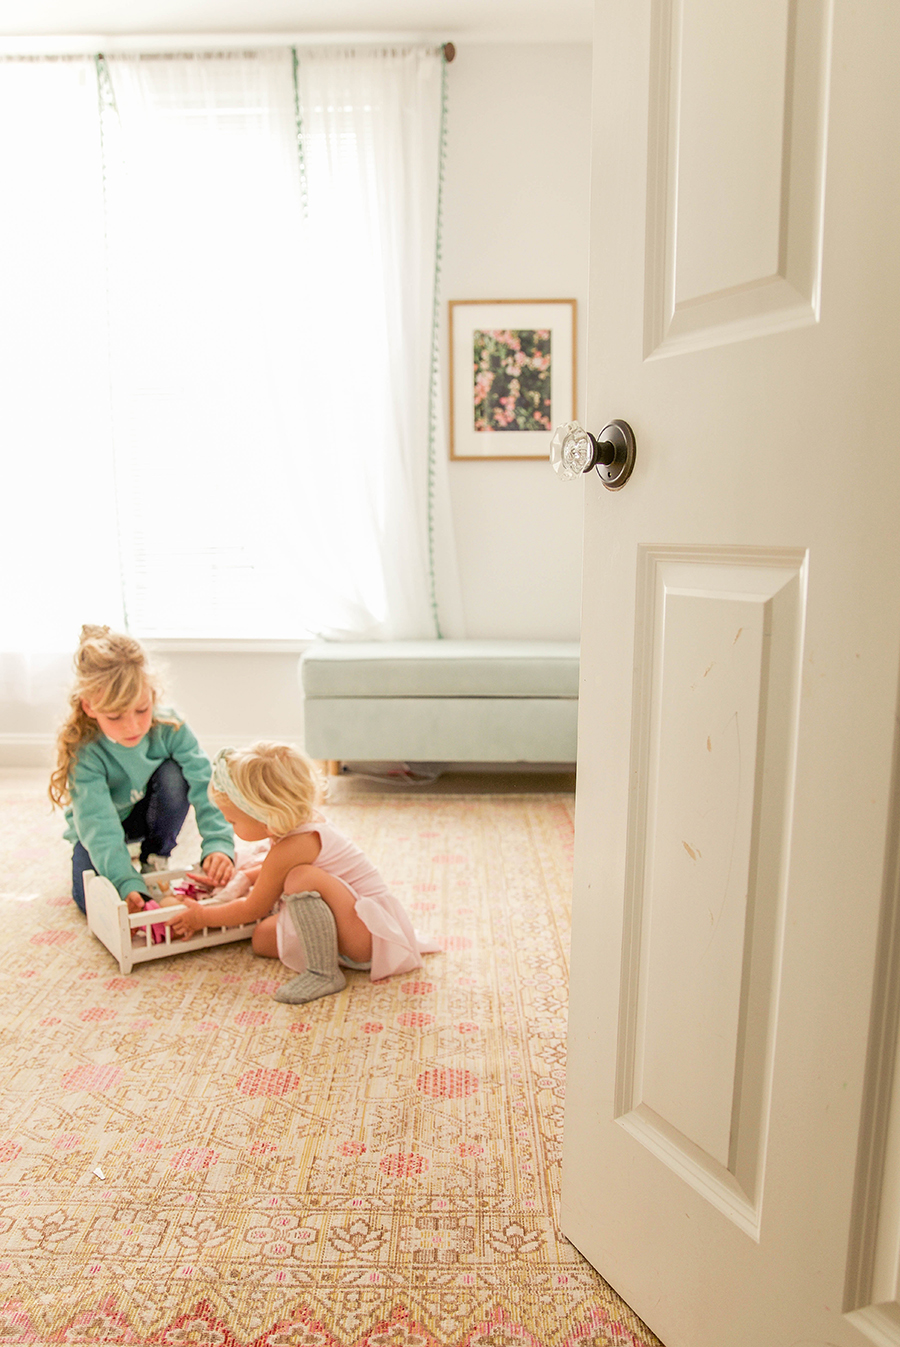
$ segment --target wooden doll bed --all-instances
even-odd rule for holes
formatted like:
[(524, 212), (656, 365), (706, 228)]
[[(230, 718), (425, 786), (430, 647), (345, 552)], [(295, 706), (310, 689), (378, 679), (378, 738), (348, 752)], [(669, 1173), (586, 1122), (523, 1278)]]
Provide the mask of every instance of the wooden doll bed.
[[(121, 974), (128, 975), (136, 964), (252, 937), (256, 921), (233, 927), (222, 927), (215, 924), (216, 899), (202, 899), (200, 905), (209, 909), (210, 924), (184, 940), (172, 935), (171, 925), (165, 925), (165, 939), (155, 944), (151, 928), (169, 921), (185, 909), (182, 904), (131, 914), (110, 880), (87, 870), (83, 876), (88, 928), (118, 962)], [(156, 899), (169, 894), (172, 883), (186, 876), (186, 870), (169, 870), (141, 876)]]

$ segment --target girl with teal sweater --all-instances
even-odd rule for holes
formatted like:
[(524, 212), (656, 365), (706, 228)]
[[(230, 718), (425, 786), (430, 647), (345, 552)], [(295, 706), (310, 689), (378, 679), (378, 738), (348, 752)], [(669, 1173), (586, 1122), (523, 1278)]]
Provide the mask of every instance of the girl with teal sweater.
[(151, 894), (132, 862), (127, 843), (139, 841), (141, 870), (149, 872), (169, 857), (191, 804), (202, 839), (202, 870), (214, 886), (225, 884), (233, 872), (233, 830), (208, 796), (211, 765), (186, 724), (158, 707), (159, 686), (141, 644), (106, 627), (84, 626), (75, 658), (76, 683), (70, 695), (70, 713), (57, 738), (57, 767), (50, 778), (50, 799), (65, 809), (66, 839), (73, 843), (73, 899), (85, 911), (83, 872), (89, 869), (110, 879), (131, 911), (140, 911)]

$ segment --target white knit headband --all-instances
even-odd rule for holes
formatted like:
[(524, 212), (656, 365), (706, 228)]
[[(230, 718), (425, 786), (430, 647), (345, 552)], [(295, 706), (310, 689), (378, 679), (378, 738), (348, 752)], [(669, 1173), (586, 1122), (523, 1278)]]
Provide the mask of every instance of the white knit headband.
[(235, 750), (226, 748), (219, 751), (213, 762), (211, 784), (218, 793), (226, 796), (241, 810), (257, 821), (269, 827), (269, 820), (256, 808), (249, 803), (239, 790), (232, 778), (227, 758)]

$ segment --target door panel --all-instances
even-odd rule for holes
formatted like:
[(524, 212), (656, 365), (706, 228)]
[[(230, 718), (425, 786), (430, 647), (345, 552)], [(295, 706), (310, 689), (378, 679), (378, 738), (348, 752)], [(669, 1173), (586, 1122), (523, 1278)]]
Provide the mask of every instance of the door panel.
[(805, 594), (805, 554), (743, 549), (638, 549), (638, 556), (637, 656), (631, 754), (641, 784), (634, 792), (626, 857), (625, 923), (629, 936), (624, 949), (618, 1054), (617, 1116), (621, 1124), (745, 1229), (757, 1233), (760, 1161), (765, 1146), (774, 967), (786, 871), (786, 811), (793, 769)]
[(655, 0), (651, 22), (647, 238), (648, 287), (645, 356), (666, 354), (816, 321), (820, 289), (821, 227), (828, 104), (829, 6), (821, 0), (773, 0), (737, 7), (724, 6), (716, 0)]
[(747, 6), (700, 0), (597, 0), (588, 417), (592, 431), (621, 416), (637, 433), (637, 467), (623, 490), (608, 493), (594, 472), (573, 487), (585, 491), (585, 553), (573, 938), (562, 1230), (669, 1347), (900, 1344), (900, 1086), (894, 1087), (900, 1008), (900, 819), (894, 749), (900, 663), (900, 173), (900, 5), (873, 0), (863, 16), (851, 0), (770, 0)]

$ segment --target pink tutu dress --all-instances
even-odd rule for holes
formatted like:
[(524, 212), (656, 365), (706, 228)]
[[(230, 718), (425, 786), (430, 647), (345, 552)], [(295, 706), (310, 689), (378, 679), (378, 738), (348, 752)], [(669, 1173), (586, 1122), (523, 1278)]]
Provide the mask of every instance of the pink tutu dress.
[[(369, 971), (373, 981), (399, 973), (405, 973), (421, 966), (423, 954), (440, 951), (441, 945), (416, 931), (399, 900), (390, 892), (380, 874), (360, 849), (324, 819), (318, 818), (291, 831), (290, 836), (312, 831), (320, 837), (321, 851), (313, 864), (341, 880), (355, 898), (355, 911), (372, 935), (372, 957)], [(298, 973), (306, 970), (305, 952), (286, 909), (282, 904), (278, 910), (277, 937), (279, 958), (289, 968)], [(284, 894), (289, 895), (302, 890), (302, 882), (296, 879), (301, 867), (295, 867), (285, 877)], [(351, 967), (361, 966), (342, 958), (341, 962)]]

